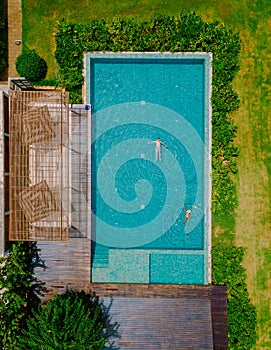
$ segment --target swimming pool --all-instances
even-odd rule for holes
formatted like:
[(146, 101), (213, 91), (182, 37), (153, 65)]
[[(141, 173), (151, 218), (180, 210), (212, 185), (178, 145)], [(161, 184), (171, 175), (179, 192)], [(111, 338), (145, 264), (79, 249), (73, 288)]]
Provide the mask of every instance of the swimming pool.
[[(92, 222), (91, 226), (92, 248), (92, 282), (162, 283), (207, 284), (210, 280), (210, 102), (210, 69), (211, 55), (202, 53), (195, 54), (119, 53), (89, 53), (85, 55), (86, 91), (85, 101), (91, 105), (92, 112), (91, 164), (91, 196)], [(162, 139), (161, 160), (156, 159), (156, 138)], [(191, 209), (190, 222), (184, 222), (185, 214), (184, 208)]]

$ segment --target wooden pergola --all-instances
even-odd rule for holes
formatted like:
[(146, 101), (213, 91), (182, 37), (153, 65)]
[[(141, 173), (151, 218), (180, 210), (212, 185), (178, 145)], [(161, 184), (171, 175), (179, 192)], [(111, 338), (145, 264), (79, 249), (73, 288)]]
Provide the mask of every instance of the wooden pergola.
[(10, 106), (9, 123), (9, 141), (10, 175), (9, 203), (10, 211), (9, 240), (39, 241), (68, 241), (69, 215), (69, 116), (68, 94), (62, 91), (52, 90), (38, 90), (30, 91), (14, 90), (9, 93)]

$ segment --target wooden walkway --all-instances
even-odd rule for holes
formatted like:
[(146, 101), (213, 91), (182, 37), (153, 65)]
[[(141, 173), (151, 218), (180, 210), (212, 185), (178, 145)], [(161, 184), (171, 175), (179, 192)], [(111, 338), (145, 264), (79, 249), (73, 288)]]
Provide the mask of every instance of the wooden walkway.
[(44, 261), (45, 269), (42, 265), (35, 268), (35, 276), (42, 281), (45, 282), (49, 292), (46, 298), (50, 298), (52, 294), (59, 291), (62, 292), (68, 288), (78, 290), (82, 290), (88, 288), (90, 283), (90, 240), (87, 238), (70, 238), (68, 242), (38, 242), (38, 248), (41, 249), (40, 255), (41, 261)]
[(70, 183), (71, 181), (70, 189), (71, 197), (70, 195), (71, 203), (71, 223), (72, 227), (71, 232), (71, 236), (84, 237), (90, 238), (91, 205), (89, 196), (90, 186), (90, 179), (89, 150), (91, 137), (90, 132), (90, 113), (83, 108), (83, 106), (73, 107), (70, 110), (71, 115), (70, 122), (70, 167)]
[(169, 299), (204, 300), (210, 303), (210, 310), (212, 318), (212, 325), (214, 349), (223, 350), (228, 348), (227, 307), (227, 290), (225, 286), (199, 286), (177, 285), (151, 284), (91, 284), (89, 287), (91, 292), (92, 292), (99, 296), (113, 299), (122, 298), (142, 298)]
[(54, 291), (63, 292), (66, 288), (80, 290), (88, 288), (90, 283), (91, 265), (91, 246), (89, 222), (91, 217), (88, 193), (89, 186), (88, 153), (88, 144), (90, 139), (88, 127), (88, 122), (89, 114), (84, 108), (84, 106), (71, 107), (70, 129), (71, 133), (70, 142), (70, 191), (71, 211), (70, 216), (71, 226), (69, 229), (69, 242), (39, 242), (40, 256), (46, 267), (45, 269), (41, 266), (35, 269), (36, 277), (45, 282), (49, 292), (45, 299), (49, 299)]
[(228, 348), (228, 330), (227, 307), (227, 290), (225, 286), (213, 286), (211, 292), (212, 293), (211, 300), (211, 309), (213, 329), (214, 349), (223, 350)]
[(119, 349), (148, 350), (158, 349), (173, 350), (187, 350), (191, 349), (200, 350), (208, 350), (213, 349), (212, 324), (211, 320), (210, 301), (201, 299), (161, 298), (116, 298), (112, 300), (108, 299), (104, 300), (104, 303), (109, 303), (109, 312), (113, 322), (119, 323), (118, 336), (113, 339), (115, 348)]
[(227, 323), (227, 292), (225, 286), (190, 286), (168, 285), (99, 285), (91, 284), (91, 290), (101, 297), (105, 305), (108, 305), (112, 321), (119, 323), (118, 336), (112, 340), (117, 349), (149, 350), (156, 349), (176, 350), (187, 349), (193, 349), (197, 350), (210, 349), (224, 350), (228, 349)]
[(17, 56), (21, 54), (22, 44), (18, 45), (14, 44), (16, 40), (22, 40), (22, 7), (21, 0), (7, 0), (8, 6), (8, 77), (18, 77), (18, 74), (16, 70), (15, 63)]
[(196, 299), (200, 297), (202, 299), (210, 299), (213, 287), (209, 286), (195, 286), (185, 285), (163, 284), (100, 284), (92, 283), (90, 286), (91, 291), (98, 295), (105, 297), (109, 297), (114, 298), (114, 297), (151, 298), (183, 298)]

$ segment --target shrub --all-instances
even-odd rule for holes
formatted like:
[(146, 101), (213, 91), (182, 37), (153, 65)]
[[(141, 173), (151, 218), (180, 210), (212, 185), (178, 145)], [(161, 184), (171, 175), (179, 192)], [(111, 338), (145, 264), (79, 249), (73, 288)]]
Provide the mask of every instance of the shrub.
[(25, 77), (27, 80), (32, 81), (38, 81), (45, 78), (47, 73), (47, 65), (43, 58), (40, 57), (35, 51), (36, 50), (27, 50), (27, 51), (18, 56), (16, 60), (16, 69), (18, 73), (21, 77)]
[(256, 308), (252, 304), (250, 300), (246, 284), (246, 272), (242, 264), (244, 249), (240, 247), (236, 247), (231, 244), (225, 244), (225, 242), (215, 242), (212, 249), (213, 271), (213, 282), (217, 285), (226, 285), (228, 292), (228, 322), (229, 344), (229, 349), (251, 349), (255, 345), (257, 337), (256, 335), (257, 321)]
[(5, 7), (5, 2), (1, 2), (0, 5), (0, 77), (4, 72), (7, 65), (7, 18)]
[(10, 350), (17, 349), (17, 343), (22, 331), (26, 324), (26, 320), (32, 312), (32, 309), (35, 308), (40, 301), (38, 295), (42, 295), (44, 291), (43, 284), (38, 281), (33, 275), (34, 264), (33, 261), (37, 252), (36, 243), (32, 242), (19, 242), (13, 244), (10, 252), (4, 257), (0, 259), (0, 288), (1, 292), (0, 305), (0, 348), (4, 350)]
[(99, 301), (98, 297), (93, 296), (84, 292), (77, 292), (69, 291), (62, 295), (55, 295), (52, 300), (42, 306), (39, 312), (34, 312), (35, 317), (27, 320), (28, 329), (23, 332), (24, 336), (20, 342), (21, 349), (44, 350), (56, 350), (75, 349), (73, 350), (88, 349), (103, 350), (108, 337), (112, 334), (116, 325), (110, 325), (108, 313), (104, 307)]
[(32, 86), (45, 87), (57, 87), (58, 83), (56, 79), (44, 79), (34, 82), (32, 80)]

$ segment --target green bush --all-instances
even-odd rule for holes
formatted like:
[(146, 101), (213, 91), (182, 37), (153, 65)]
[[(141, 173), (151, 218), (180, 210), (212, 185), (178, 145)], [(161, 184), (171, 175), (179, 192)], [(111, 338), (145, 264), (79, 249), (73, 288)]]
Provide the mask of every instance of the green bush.
[(34, 51), (36, 50), (27, 50), (27, 51), (18, 56), (16, 60), (16, 69), (18, 73), (21, 77), (25, 77), (27, 80), (35, 82), (45, 78), (47, 73), (47, 65), (45, 61)]
[(35, 317), (28, 320), (27, 323), (28, 328), (23, 332), (24, 336), (20, 341), (21, 350), (27, 349), (38, 350), (61, 350), (72, 349), (77, 350), (84, 349), (103, 350), (108, 337), (114, 334), (115, 324), (110, 325), (109, 316), (105, 308), (99, 301), (98, 297), (93, 296), (82, 292), (77, 293), (71, 291), (61, 295), (57, 295), (50, 301), (42, 306), (39, 312), (34, 312)]
[(56, 79), (41, 79), (41, 80), (34, 82), (32, 80), (32, 86), (49, 87), (57, 87), (58, 83)]
[(4, 73), (5, 69), (7, 66), (7, 58), (8, 60), (7, 53), (7, 15), (5, 7), (5, 3), (3, 0), (0, 4), (0, 76)]
[(246, 285), (246, 272), (242, 265), (244, 250), (245, 249), (236, 247), (230, 244), (226, 246), (225, 242), (216, 242), (213, 246), (212, 250), (213, 270), (213, 282), (217, 285), (226, 285), (228, 293), (228, 322), (229, 344), (229, 349), (251, 349), (255, 345), (257, 337), (256, 335), (257, 321), (256, 308), (252, 304), (250, 300)]
[(4, 257), (0, 258), (0, 288), (1, 292), (0, 305), (0, 348), (3, 350), (12, 350), (17, 349), (17, 343), (22, 331), (26, 325), (26, 319), (32, 314), (32, 310), (36, 308), (38, 303), (40, 302), (39, 295), (42, 295), (45, 290), (42, 283), (34, 277), (34, 265), (33, 261), (37, 253), (36, 242), (19, 242), (13, 244), (10, 252)]

